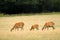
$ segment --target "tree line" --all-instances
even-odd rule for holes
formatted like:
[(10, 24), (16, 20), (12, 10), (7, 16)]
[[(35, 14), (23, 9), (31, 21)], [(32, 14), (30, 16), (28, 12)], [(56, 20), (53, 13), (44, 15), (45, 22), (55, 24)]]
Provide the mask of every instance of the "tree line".
[(34, 13), (47, 12), (59, 12), (60, 10), (60, 0), (0, 0), (0, 13), (15, 14), (18, 13)]

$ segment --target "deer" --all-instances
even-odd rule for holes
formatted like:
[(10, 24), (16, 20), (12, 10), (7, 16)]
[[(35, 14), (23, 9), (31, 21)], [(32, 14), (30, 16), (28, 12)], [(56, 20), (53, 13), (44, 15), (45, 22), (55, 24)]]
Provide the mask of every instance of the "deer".
[(15, 29), (16, 30), (17, 28), (17, 31), (20, 27), (21, 29), (22, 30), (24, 26), (24, 22), (19, 22), (15, 23), (16, 24), (12, 27), (14, 28), (11, 28), (10, 32), (11, 31)]
[(39, 28), (39, 25), (37, 24), (35, 24), (31, 26), (30, 31), (35, 29), (39, 30), (38, 26)]
[(55, 23), (50, 21), (51, 22), (47, 22), (45, 23), (43, 28), (41, 29), (43, 30), (47, 28), (48, 30), (51, 26), (54, 30), (55, 28), (54, 27)]

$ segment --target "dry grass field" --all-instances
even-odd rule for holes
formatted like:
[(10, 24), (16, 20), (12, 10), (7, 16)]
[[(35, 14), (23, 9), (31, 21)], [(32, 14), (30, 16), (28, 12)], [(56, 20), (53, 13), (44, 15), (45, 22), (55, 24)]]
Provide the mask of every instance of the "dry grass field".
[[(30, 16), (20, 16), (6, 17), (0, 17), (0, 40), (60, 40), (60, 15), (32, 15)], [(21, 21), (25, 23), (24, 28), (24, 30), (20, 30), (19, 28), (18, 32), (16, 29), (16, 31), (14, 30), (11, 32), (10, 30), (14, 25), (16, 22), (21, 22)], [(48, 21), (53, 21), (55, 24), (54, 28), (55, 26), (55, 30), (54, 31), (51, 27), (49, 30), (42, 30), (44, 31), (41, 30), (45, 22), (47, 22)], [(30, 29), (33, 24), (39, 24), (39, 30), (34, 30), (30, 31)]]

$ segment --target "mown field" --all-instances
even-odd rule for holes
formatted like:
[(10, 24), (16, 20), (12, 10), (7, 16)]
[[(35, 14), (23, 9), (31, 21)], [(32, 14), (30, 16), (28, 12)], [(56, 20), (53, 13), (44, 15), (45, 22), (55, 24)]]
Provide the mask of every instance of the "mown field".
[[(0, 40), (60, 40), (60, 14), (56, 15), (57, 14), (53, 15), (38, 15), (24, 16), (16, 16), (4, 17), (0, 17)], [(21, 21), (25, 23), (24, 30), (20, 31), (22, 30), (15, 31), (14, 29), (12, 32), (10, 30), (14, 25), (16, 22), (21, 22)], [(42, 30), (44, 31), (41, 30), (45, 22), (47, 22), (48, 21), (53, 21), (55, 24), (54, 28), (55, 26), (55, 30), (54, 31), (51, 27), (49, 30)], [(39, 24), (39, 30), (34, 30), (30, 31), (30, 29), (33, 24)]]

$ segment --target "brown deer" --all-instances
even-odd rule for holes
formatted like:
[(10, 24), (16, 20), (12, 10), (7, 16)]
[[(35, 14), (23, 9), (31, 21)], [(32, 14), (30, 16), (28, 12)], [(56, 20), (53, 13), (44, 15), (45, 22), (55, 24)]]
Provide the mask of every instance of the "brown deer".
[(33, 24), (35, 25), (32, 25), (30, 30), (38, 29), (36, 30), (40, 29), (37, 27), (40, 25), (37, 24)]
[(54, 30), (55, 29), (54, 26), (55, 23), (53, 22), (47, 22), (44, 24), (44, 28), (43, 26), (42, 30), (47, 28), (48, 30), (51, 26)]
[(21, 28), (21, 30), (22, 30), (24, 26), (24, 22), (17, 22), (19, 23), (15, 23), (15, 24), (11, 30), (11, 31), (15, 29), (15, 30)]

